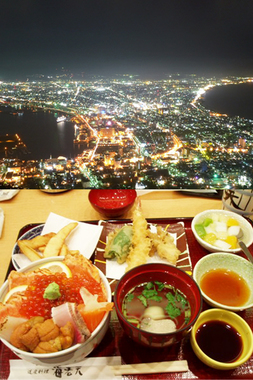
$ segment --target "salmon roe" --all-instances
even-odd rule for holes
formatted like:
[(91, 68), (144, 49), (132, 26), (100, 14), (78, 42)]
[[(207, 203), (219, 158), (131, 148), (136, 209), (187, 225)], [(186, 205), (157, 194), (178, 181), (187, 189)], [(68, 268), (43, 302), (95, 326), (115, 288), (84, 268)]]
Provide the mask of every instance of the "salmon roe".
[[(34, 316), (41, 316), (47, 319), (51, 317), (51, 308), (62, 304), (66, 302), (73, 302), (78, 304), (83, 303), (82, 299), (80, 295), (80, 288), (85, 285), (87, 281), (84, 276), (76, 275), (71, 276), (73, 277), (68, 278), (65, 273), (59, 273), (53, 273), (49, 275), (44, 275), (44, 274), (36, 276), (31, 282), (24, 293), (24, 299), (21, 306), (20, 310), (20, 314), (27, 318), (30, 318)], [(48, 285), (53, 282), (57, 283), (59, 286), (61, 295), (58, 299), (52, 300), (47, 299), (43, 298), (44, 292)], [(93, 288), (93, 291), (89, 289), (92, 294), (95, 294)]]

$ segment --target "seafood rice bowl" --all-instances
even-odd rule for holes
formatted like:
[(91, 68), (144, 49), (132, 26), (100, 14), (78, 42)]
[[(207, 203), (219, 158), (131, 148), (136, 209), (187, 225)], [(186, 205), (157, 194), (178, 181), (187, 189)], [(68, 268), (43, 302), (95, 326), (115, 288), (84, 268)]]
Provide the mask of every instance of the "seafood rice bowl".
[(39, 365), (64, 365), (81, 361), (101, 342), (109, 326), (110, 312), (113, 307), (111, 300), (111, 290), (108, 282), (103, 273), (82, 255), (69, 253), (64, 257), (52, 257), (35, 262), (18, 271), (11, 271), (7, 280), (0, 289), (0, 340), (20, 358)]

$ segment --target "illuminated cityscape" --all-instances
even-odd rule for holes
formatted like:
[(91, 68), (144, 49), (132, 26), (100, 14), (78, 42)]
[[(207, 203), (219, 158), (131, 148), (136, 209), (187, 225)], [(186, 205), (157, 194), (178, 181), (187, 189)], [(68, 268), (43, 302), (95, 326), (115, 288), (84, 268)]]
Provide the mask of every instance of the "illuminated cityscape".
[(214, 112), (205, 108), (203, 100), (204, 93), (213, 87), (253, 82), (253, 78), (231, 76), (220, 79), (214, 77), (182, 76), (174, 74), (162, 80), (143, 81), (136, 76), (125, 75), (116, 79), (97, 77), (84, 81), (61, 77), (43, 77), (23, 82), (0, 81), (0, 112), (8, 112), (22, 116), (27, 109), (37, 112), (52, 112), (57, 123), (65, 123), (65, 120), (71, 121), (68, 128), (73, 128), (73, 141), (68, 141), (75, 153), (73, 157), (48, 157), (48, 159), (30, 159), (26, 147), (26, 141), (21, 141), (17, 131), (16, 135), (0, 135), (0, 188), (42, 188), (46, 189), (75, 188), (193, 189), (252, 188), (253, 182), (252, 168), (253, 162), (253, 138), (252, 134), (253, 120)]

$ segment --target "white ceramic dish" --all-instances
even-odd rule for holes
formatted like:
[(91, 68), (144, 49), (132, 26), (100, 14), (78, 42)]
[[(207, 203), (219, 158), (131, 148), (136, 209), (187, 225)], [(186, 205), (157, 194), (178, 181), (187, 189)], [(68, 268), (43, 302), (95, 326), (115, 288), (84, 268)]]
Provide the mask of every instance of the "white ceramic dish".
[(243, 234), (242, 240), (248, 248), (253, 242), (253, 229), (251, 224), (242, 216), (232, 212), (225, 210), (206, 210), (196, 215), (193, 219), (191, 225), (192, 230), (195, 237), (199, 244), (203, 247), (210, 252), (215, 252), (219, 251), (226, 252), (240, 252), (242, 248), (228, 249), (222, 249), (210, 244), (205, 241), (198, 235), (196, 231), (195, 226), (203, 221), (206, 217), (212, 213), (226, 215), (237, 220), (242, 228)]
[[(37, 354), (24, 351), (18, 349), (12, 345), (4, 339), (1, 339), (4, 344), (20, 358), (34, 364), (42, 365), (46, 366), (65, 365), (71, 364), (82, 361), (86, 356), (90, 354), (101, 341), (106, 333), (109, 325), (110, 317), (110, 313), (107, 312), (101, 322), (93, 332), (90, 337), (86, 342), (80, 344), (76, 344), (67, 349), (55, 353), (43, 354)], [(20, 270), (20, 272), (24, 272), (32, 270), (45, 263), (51, 261), (62, 261), (64, 257), (54, 257), (50, 259), (43, 259), (39, 262), (33, 263)], [(103, 282), (108, 296), (107, 300), (110, 302), (112, 298), (110, 286), (104, 274), (98, 269), (101, 278)], [(0, 289), (0, 300), (1, 302), (8, 291), (8, 279)]]
[[(237, 255), (233, 255), (222, 252), (217, 252), (205, 256), (198, 261), (194, 268), (193, 273), (193, 277), (201, 289), (202, 295), (205, 301), (210, 305), (214, 307), (219, 308), (225, 309), (236, 312), (253, 307), (253, 264), (247, 260)], [(248, 301), (243, 305), (238, 307), (225, 305), (215, 301), (204, 293), (200, 285), (202, 276), (209, 271), (214, 269), (226, 269), (236, 273), (245, 280), (248, 285), (250, 289), (250, 295)]]

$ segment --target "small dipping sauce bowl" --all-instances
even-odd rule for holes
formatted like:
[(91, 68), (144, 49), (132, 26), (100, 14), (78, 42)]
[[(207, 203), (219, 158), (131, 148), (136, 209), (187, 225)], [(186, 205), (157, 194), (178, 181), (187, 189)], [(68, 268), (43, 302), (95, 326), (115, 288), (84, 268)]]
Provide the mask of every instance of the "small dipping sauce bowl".
[(250, 327), (245, 320), (235, 313), (230, 311), (219, 309), (210, 309), (201, 313), (191, 331), (191, 345), (194, 352), (199, 359), (205, 364), (215, 369), (222, 370), (231, 370), (245, 363), (251, 357), (253, 350), (253, 334)]
[(221, 308), (236, 312), (253, 307), (253, 264), (247, 260), (235, 254), (230, 254), (222, 252), (216, 252), (202, 257), (196, 264), (193, 270), (193, 277), (201, 289), (202, 295), (205, 301), (210, 305), (217, 308)]

